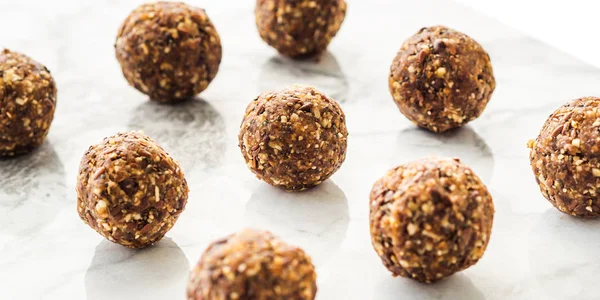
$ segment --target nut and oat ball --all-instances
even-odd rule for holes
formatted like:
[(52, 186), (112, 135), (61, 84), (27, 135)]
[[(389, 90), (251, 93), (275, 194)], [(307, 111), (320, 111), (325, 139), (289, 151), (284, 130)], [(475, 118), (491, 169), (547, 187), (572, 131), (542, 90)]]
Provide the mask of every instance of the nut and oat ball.
[(225, 299), (254, 300), (293, 299), (300, 300), (314, 300), (317, 291), (316, 274), (311, 259), (302, 249), (288, 244), (273, 236), (270, 232), (246, 229), (214, 242), (206, 249), (195, 268), (191, 272), (187, 288), (187, 299), (192, 300)]
[(345, 122), (345, 115), (337, 102), (312, 87), (296, 85), (283, 90), (264, 93), (249, 104), (242, 122), (239, 137), (239, 145), (248, 167), (259, 178), (272, 185), (293, 191), (304, 190), (315, 186), (326, 180), (338, 170), (345, 159), (348, 133)]
[(573, 101), (560, 107), (547, 119), (535, 141), (530, 141), (527, 145), (531, 148), (530, 157), (531, 165), (541, 192), (548, 201), (560, 211), (574, 216), (585, 217), (600, 217), (600, 204), (598, 190), (600, 186), (600, 98), (594, 97), (584, 97)]
[(370, 197), (370, 229), (373, 246), (387, 268), (396, 276), (411, 278), (421, 282), (430, 283), (447, 277), (473, 265), (482, 257), (490, 239), (494, 213), (494, 207), (491, 196), (485, 186), (471, 169), (456, 159), (428, 158), (411, 162), (391, 170), (374, 184)]
[(222, 49), (219, 35), (204, 10), (178, 2), (158, 2), (150, 4), (143, 4), (132, 12), (125, 20), (119, 30), (115, 46), (117, 59), (121, 65), (124, 76), (131, 85), (154, 100), (165, 102), (183, 100), (194, 96), (206, 89), (217, 74), (222, 56)]
[(47, 135), (54, 116), (57, 93), (56, 85), (48, 69), (39, 63), (22, 54), (5, 49), (0, 54), (0, 156), (12, 156), (29, 152), (43, 143)]
[(258, 0), (255, 12), (257, 25), (260, 36), (266, 43), (284, 55), (291, 57), (305, 57), (318, 54), (326, 50), (329, 44), (340, 28), (344, 20), (347, 6), (345, 0)]
[(435, 26), (422, 29), (403, 43), (400, 50), (392, 63), (389, 80), (390, 91), (401, 113), (418, 126), (436, 132), (442, 132), (462, 126), (479, 117), (485, 108), (495, 88), (495, 81), (489, 56), (480, 44), (464, 34), (443, 26)]
[(177, 162), (149, 137), (137, 132), (128, 132), (106, 138), (99, 144), (90, 147), (82, 158), (78, 175), (77, 190), (78, 199), (77, 206), (79, 215), (84, 222), (110, 241), (132, 248), (143, 248), (160, 240), (172, 227), (185, 207), (188, 196), (188, 187), (184, 175)]

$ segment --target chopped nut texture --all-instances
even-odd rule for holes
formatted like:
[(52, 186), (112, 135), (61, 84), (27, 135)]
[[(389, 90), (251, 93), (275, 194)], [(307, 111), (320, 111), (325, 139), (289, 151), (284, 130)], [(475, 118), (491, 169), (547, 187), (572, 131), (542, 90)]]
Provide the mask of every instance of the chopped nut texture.
[(137, 132), (121, 133), (105, 139), (99, 144), (89, 148), (82, 159), (79, 170), (77, 188), (78, 200), (77, 207), (79, 215), (84, 222), (110, 241), (132, 248), (143, 248), (160, 240), (172, 227), (185, 207), (188, 195), (188, 186), (180, 167), (166, 152), (151, 139)]
[(291, 190), (303, 190), (317, 185), (326, 180), (338, 170), (345, 159), (348, 133), (345, 122), (345, 116), (337, 102), (311, 87), (305, 86), (294, 86), (284, 90), (264, 93), (248, 105), (239, 134), (239, 146), (250, 170), (259, 178), (272, 185)]
[(178, 2), (158, 2), (150, 4), (143, 4), (131, 13), (125, 20), (119, 30), (115, 45), (117, 58), (121, 65), (124, 75), (131, 85), (154, 100), (163, 102), (183, 100), (192, 97), (206, 89), (217, 74), (222, 56), (222, 49), (219, 35), (204, 10)]
[(325, 51), (327, 47), (340, 28), (344, 20), (347, 6), (345, 0), (258, 0), (255, 13), (258, 30), (260, 35), (264, 41), (284, 55), (292, 57), (300, 57), (314, 55)]
[(191, 273), (187, 289), (187, 296), (189, 300), (270, 300), (283, 299), (310, 300), (314, 299), (317, 291), (316, 280), (316, 274), (310, 258), (302, 249), (289, 245), (275, 237), (270, 232), (247, 229), (214, 242), (208, 247)]
[(17, 155), (29, 152), (43, 143), (48, 133), (53, 120), (56, 103), (57, 89), (54, 81), (48, 69), (32, 59), (22, 54), (5, 49), (0, 54), (0, 157)]
[(407, 118), (418, 126), (425, 128), (434, 132), (441, 132), (460, 127), (477, 118), (484, 110), (495, 88), (495, 81), (489, 56), (478, 43), (466, 35), (443, 26), (435, 26), (422, 29), (403, 43), (400, 50), (392, 63), (389, 80), (390, 91), (399, 109)]
[(393, 274), (427, 283), (435, 282), (473, 265), (483, 256), (491, 234), (494, 212), (494, 207), (491, 196), (485, 186), (470, 168), (456, 160), (446, 159), (428, 158), (403, 165), (391, 170), (374, 184), (370, 197), (370, 228), (373, 247), (381, 258), (383, 263)]
[(545, 122), (535, 142), (530, 144), (530, 163), (543, 196), (560, 211), (574, 216), (585, 217), (595, 217), (600, 216), (600, 202), (597, 197), (600, 190), (600, 133), (597, 128), (598, 120), (600, 120), (600, 98), (594, 97), (584, 97), (566, 104), (556, 110)]

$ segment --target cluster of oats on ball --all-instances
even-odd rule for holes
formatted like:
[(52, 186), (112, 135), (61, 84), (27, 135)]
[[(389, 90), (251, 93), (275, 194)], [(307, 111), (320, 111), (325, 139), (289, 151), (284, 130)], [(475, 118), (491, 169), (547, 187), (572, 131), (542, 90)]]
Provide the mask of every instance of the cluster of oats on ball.
[[(372, 245), (384, 264), (393, 274), (428, 283), (440, 280), (475, 264), (483, 255), (490, 239), (494, 215), (494, 205), (490, 193), (476, 174), (458, 159), (426, 158), (404, 164), (390, 170), (372, 186), (369, 217)], [(179, 163), (153, 140), (139, 132), (118, 133), (89, 148), (81, 159), (77, 184), (77, 210), (82, 220), (107, 239), (130, 248), (143, 248), (158, 242), (174, 225), (187, 204), (189, 187)], [(346, 158), (348, 132), (345, 114), (337, 102), (313, 87), (294, 85), (283, 89), (262, 93), (247, 106), (238, 136), (239, 146), (248, 168), (260, 179), (271, 185), (290, 191), (302, 191), (319, 185), (339, 170)], [(439, 133), (463, 126), (482, 114), (495, 88), (495, 81), (489, 56), (482, 46), (465, 34), (443, 26), (434, 26), (421, 29), (403, 43), (390, 68), (389, 90), (401, 113), (418, 126)], [(139, 6), (122, 22), (115, 44), (116, 57), (129, 84), (156, 101), (172, 103), (191, 98), (205, 90), (217, 74), (222, 57), (221, 40), (215, 27), (204, 10), (179, 2), (158, 2)], [(191, 274), (187, 290), (187, 299), (314, 299), (317, 291), (315, 270), (310, 258), (302, 249), (289, 245), (266, 231), (246, 229), (214, 242), (208, 247)], [(547, 121), (536, 141), (530, 141), (532, 167), (543, 195), (561, 211), (577, 216), (592, 217), (600, 215), (600, 203), (597, 199), (600, 180), (600, 98), (589, 97), (576, 100), (560, 108)], [(13, 156), (31, 151), (43, 143), (53, 120), (57, 93), (55, 82), (46, 68), (23, 54), (5, 50), (0, 55), (0, 156)], [(325, 50), (342, 25), (346, 12), (346, 0), (257, 0), (255, 15), (259, 34), (271, 46), (284, 55), (296, 58), (317, 55)]]

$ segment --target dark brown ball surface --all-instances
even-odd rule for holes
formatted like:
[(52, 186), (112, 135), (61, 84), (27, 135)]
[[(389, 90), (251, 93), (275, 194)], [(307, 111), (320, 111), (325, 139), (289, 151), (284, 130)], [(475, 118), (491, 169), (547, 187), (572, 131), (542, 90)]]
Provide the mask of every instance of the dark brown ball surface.
[(554, 206), (559, 210), (570, 215), (582, 217), (600, 217), (600, 202), (598, 192), (600, 185), (600, 98), (594, 97), (585, 97), (574, 100), (560, 107), (547, 119), (535, 141), (530, 141), (530, 163), (543, 196)]
[(187, 289), (187, 299), (194, 300), (227, 299), (250, 300), (268, 300), (283, 299), (310, 300), (314, 299), (317, 291), (316, 274), (310, 258), (302, 249), (287, 244), (268, 232), (246, 229), (242, 231), (215, 242), (208, 247), (191, 273)]
[(335, 36), (343, 23), (346, 12), (346, 0), (258, 0), (255, 13), (258, 30), (262, 39), (268, 44), (284, 55), (292, 57), (299, 57), (315, 55), (325, 51), (331, 41)]
[(5, 49), (0, 54), (0, 156), (12, 156), (29, 152), (43, 143), (48, 133), (54, 117), (57, 93), (56, 85), (48, 69), (39, 63), (22, 54)]
[(143, 93), (149, 95), (151, 99), (164, 102), (181, 100), (190, 98), (205, 90), (217, 74), (222, 56), (222, 49), (219, 35), (204, 10), (178, 2), (158, 2), (149, 4), (143, 4), (131, 13), (125, 20), (119, 30), (115, 46), (117, 59), (121, 65), (124, 76), (130, 84)]
[(151, 139), (138, 132), (122, 133), (106, 138), (99, 144), (90, 147), (83, 156), (80, 166), (77, 185), (77, 207), (79, 215), (84, 222), (110, 241), (132, 248), (143, 248), (160, 240), (172, 227), (185, 207), (188, 195), (188, 187), (184, 175), (177, 162), (170, 157), (166, 152)]
[(264, 93), (248, 105), (239, 134), (239, 145), (248, 167), (259, 178), (272, 185), (296, 191), (313, 187), (323, 182), (336, 172), (345, 160), (348, 133), (345, 122), (345, 115), (337, 102), (311, 87), (298, 85), (283, 90)]
[(430, 283), (447, 277), (473, 265), (482, 257), (490, 239), (494, 213), (494, 207), (491, 196), (485, 186), (470, 168), (456, 160), (432, 158), (428, 158), (406, 164), (391, 170), (374, 184), (370, 197), (370, 228), (373, 247), (381, 258), (384, 265), (396, 276), (411, 278), (421, 282)]
[(400, 50), (392, 63), (389, 80), (390, 91), (399, 109), (407, 118), (418, 126), (425, 128), (434, 132), (442, 132), (462, 126), (479, 117), (485, 108), (495, 88), (495, 81), (489, 55), (477, 42), (464, 34), (443, 26), (435, 26), (422, 29), (403, 43)]

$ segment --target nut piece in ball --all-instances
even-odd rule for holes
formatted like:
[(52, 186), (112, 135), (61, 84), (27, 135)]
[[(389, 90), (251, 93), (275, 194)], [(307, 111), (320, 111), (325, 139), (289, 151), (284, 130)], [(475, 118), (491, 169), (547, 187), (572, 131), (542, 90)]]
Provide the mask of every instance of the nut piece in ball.
[(118, 134), (104, 139), (100, 144), (92, 146), (85, 153), (81, 161), (78, 177), (77, 188), (78, 199), (77, 204), (78, 213), (82, 220), (107, 239), (130, 248), (143, 248), (160, 240), (172, 227), (185, 207), (188, 195), (188, 185), (177, 162), (152, 140), (140, 133), (131, 132)]
[(178, 2), (159, 2), (140, 6), (129, 15), (120, 27), (115, 45), (117, 59), (121, 65), (124, 76), (131, 85), (154, 100), (166, 102), (183, 100), (194, 96), (206, 89), (217, 74), (221, 60), (222, 54), (221, 42), (216, 30), (204, 10)]
[(263, 40), (282, 54), (291, 57), (305, 57), (318, 54), (326, 50), (329, 44), (340, 28), (345, 17), (346, 11), (346, 0), (258, 0), (255, 12), (258, 31)]
[(17, 155), (29, 152), (43, 143), (47, 135), (54, 116), (57, 92), (55, 83), (48, 69), (32, 59), (22, 54), (5, 49), (0, 54), (0, 157)]
[(456, 160), (446, 159), (428, 158), (403, 165), (391, 170), (374, 184), (370, 197), (370, 229), (373, 246), (385, 266), (396, 276), (411, 278), (421, 282), (430, 283), (447, 277), (473, 265), (482, 257), (489, 241), (493, 223), (494, 207), (491, 196), (485, 186), (470, 168)]
[(272, 185), (295, 191), (303, 190), (316, 186), (327, 179), (338, 170), (345, 159), (348, 133), (345, 122), (345, 116), (337, 102), (311, 87), (298, 85), (279, 91), (273, 91), (262, 94), (247, 107), (239, 135), (239, 145), (248, 167), (259, 178)]
[(290, 299), (305, 300), (314, 300), (317, 291), (315, 270), (310, 258), (302, 249), (289, 245), (275, 237), (269, 232), (246, 229), (242, 231), (212, 243), (205, 251), (196, 267), (192, 270), (187, 288), (187, 298), (191, 300), (224, 299), (255, 300)]
[(541, 191), (545, 198), (560, 211), (574, 216), (585, 217), (600, 217), (600, 204), (598, 192), (600, 185), (600, 98), (594, 97), (584, 97), (573, 101), (560, 107), (547, 119), (535, 141), (530, 141), (528, 146), (531, 148), (530, 157), (531, 166)]
[(403, 43), (400, 50), (392, 63), (389, 81), (390, 91), (401, 113), (418, 126), (425, 128), (434, 132), (442, 132), (462, 126), (479, 117), (485, 108), (495, 88), (495, 81), (489, 56), (483, 48), (475, 41), (463, 33), (441, 26), (435, 26), (422, 29)]

